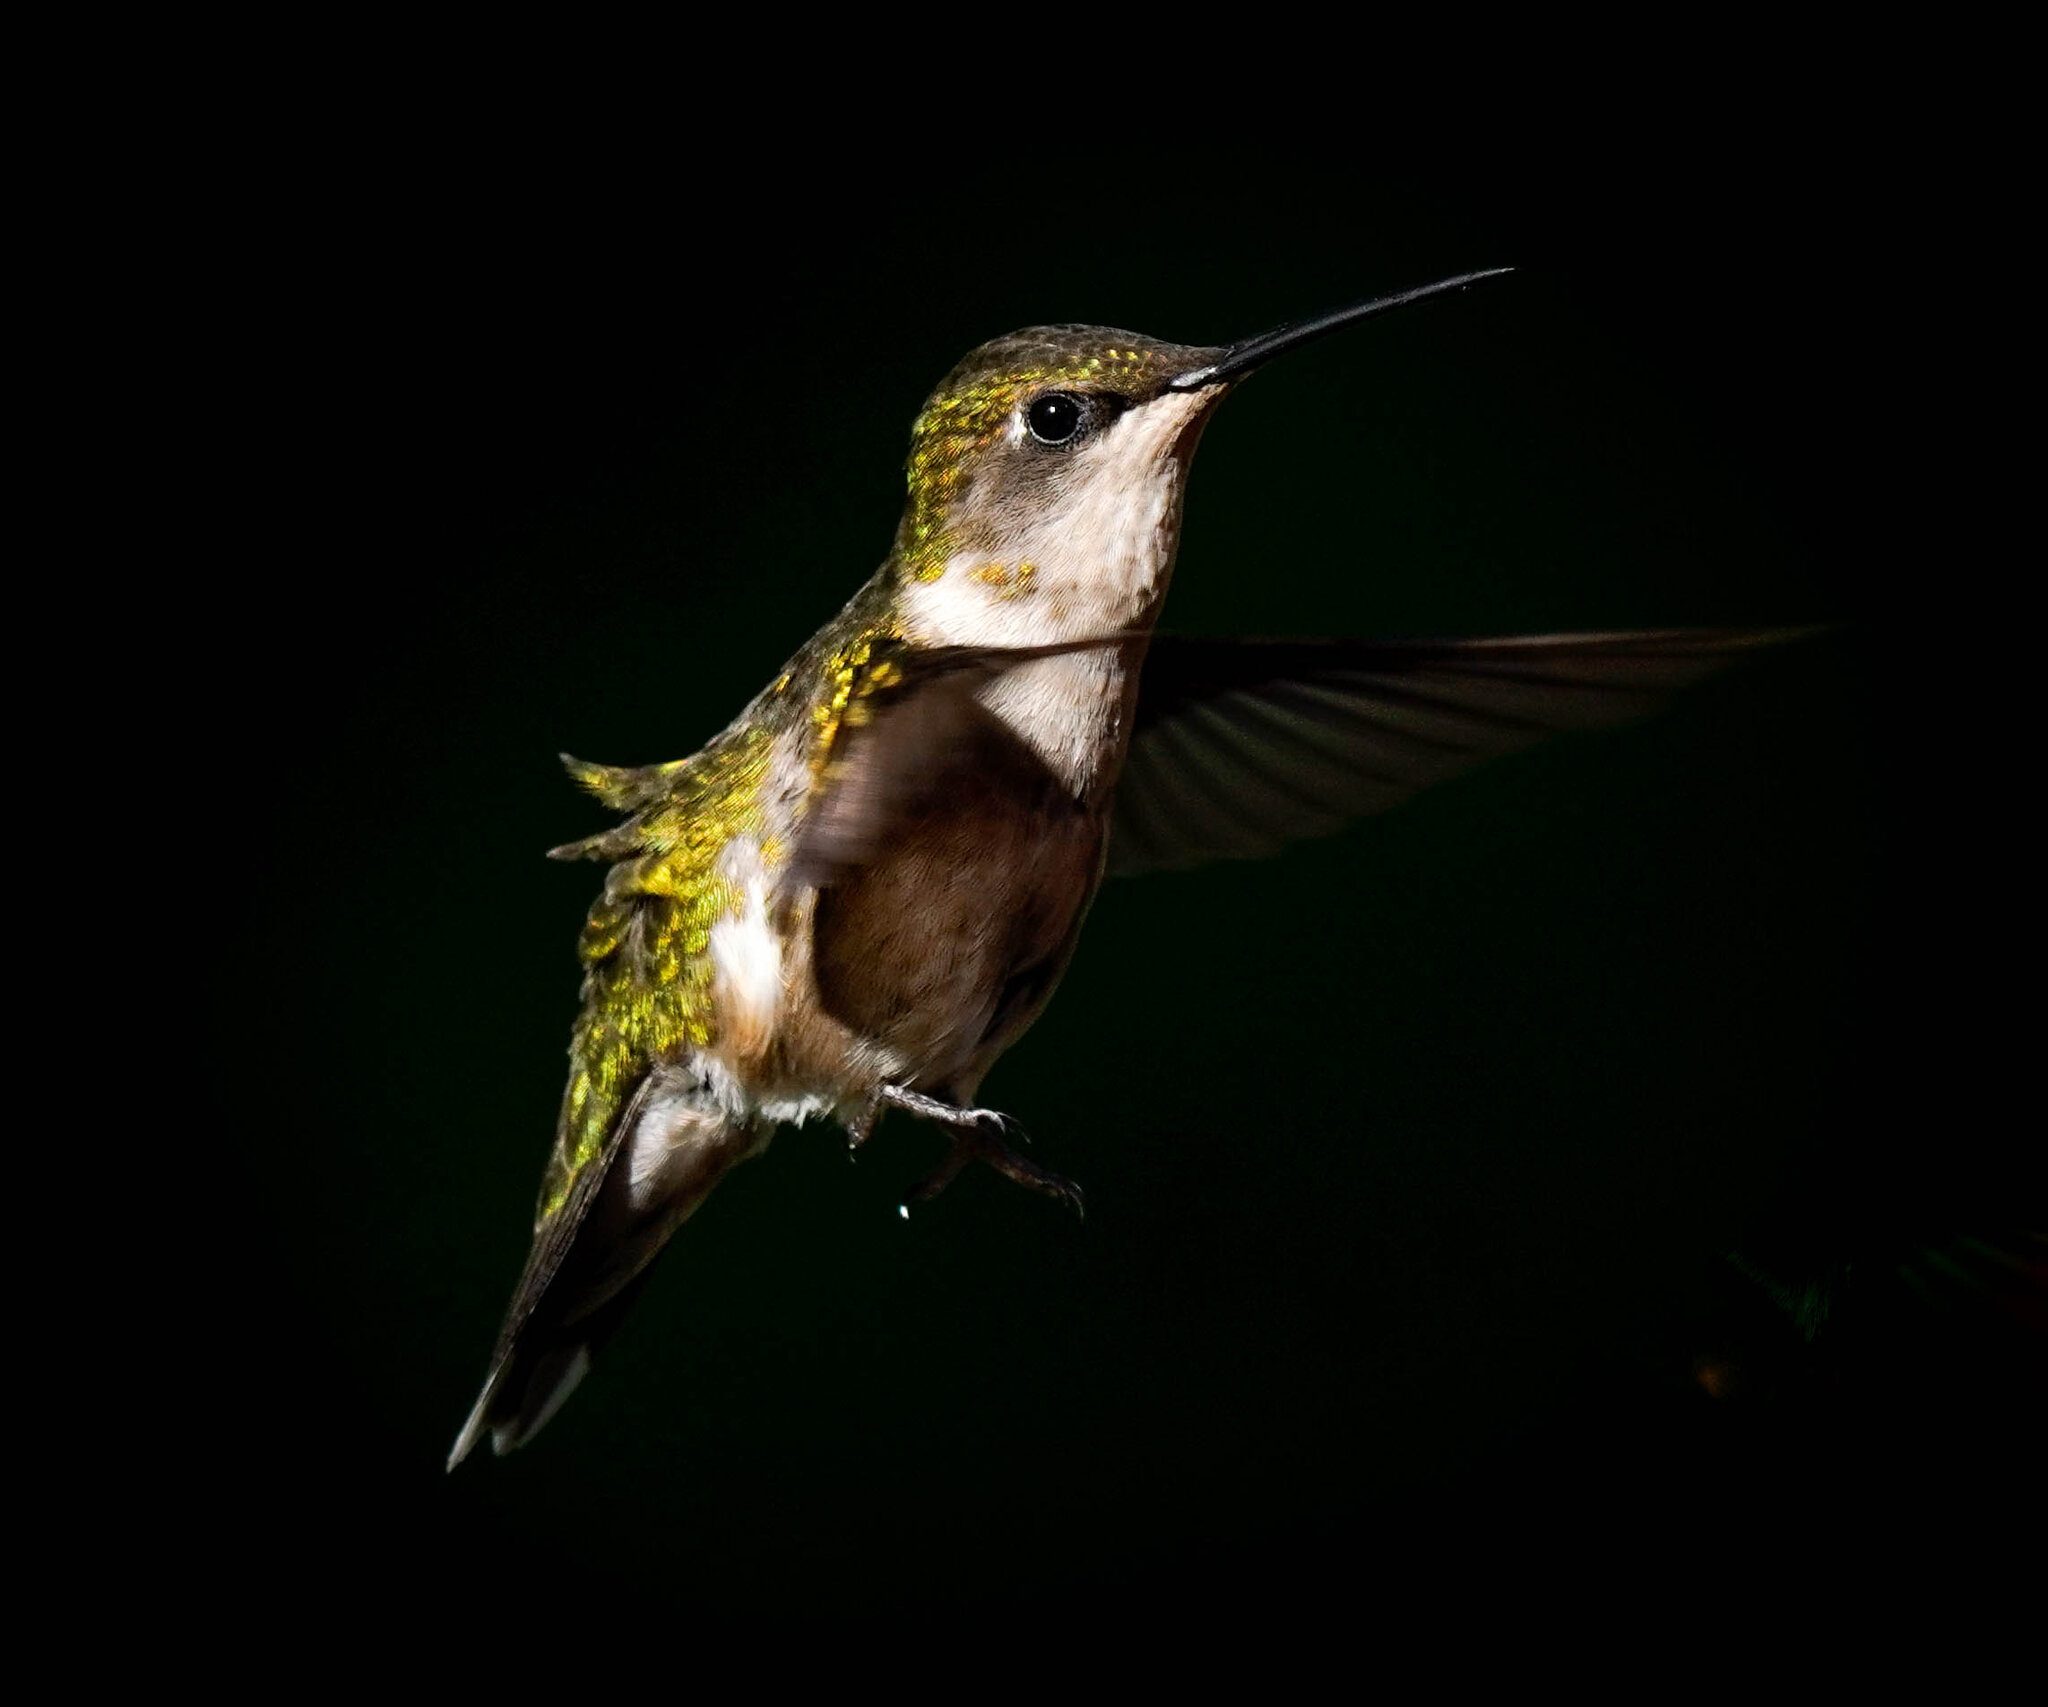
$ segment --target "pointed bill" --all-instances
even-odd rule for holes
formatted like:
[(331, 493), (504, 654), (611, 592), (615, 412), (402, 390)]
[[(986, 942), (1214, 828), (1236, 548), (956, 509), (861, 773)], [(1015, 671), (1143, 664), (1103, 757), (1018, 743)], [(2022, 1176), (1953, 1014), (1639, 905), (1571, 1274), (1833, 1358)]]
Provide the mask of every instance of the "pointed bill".
[(1167, 390), (1186, 391), (1234, 381), (1281, 354), (1379, 314), (1464, 288), (1514, 271), (1503, 267), (1474, 271), (1332, 311), (1282, 327), (1229, 346), (1218, 361), (1178, 376), (1167, 383)]

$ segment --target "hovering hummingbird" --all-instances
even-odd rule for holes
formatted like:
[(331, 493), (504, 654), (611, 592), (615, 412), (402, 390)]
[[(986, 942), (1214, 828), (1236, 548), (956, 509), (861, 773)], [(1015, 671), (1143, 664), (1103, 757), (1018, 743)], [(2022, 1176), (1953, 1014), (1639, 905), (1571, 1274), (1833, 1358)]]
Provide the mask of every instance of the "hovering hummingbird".
[(1079, 1188), (1017, 1150), (1013, 1122), (975, 1102), (984, 1076), (1048, 1003), (1103, 875), (1266, 854), (1557, 730), (1618, 722), (1785, 630), (1658, 631), (1417, 642), (1186, 640), (1152, 633), (1174, 564), (1187, 471), (1204, 424), (1237, 382), (1279, 354), (1372, 316), (1502, 275), (1495, 269), (1460, 275), (1218, 348), (1181, 346), (1111, 329), (1066, 325), (1028, 329), (981, 346), (945, 377), (912, 426), (906, 510), (882, 568), (723, 732), (690, 757), (635, 769), (564, 760), (574, 778), (626, 821), (551, 855), (611, 863), (580, 940), (582, 1004), (531, 1246), (482, 1392), (449, 1457), (452, 1469), (488, 1429), (500, 1454), (528, 1440), (565, 1400), (643, 1285), (654, 1257), (732, 1167), (762, 1151), (776, 1127), (834, 1117), (857, 1149), (891, 1108), (947, 1130), (948, 1157), (904, 1202), (928, 1200), (974, 1161), (1081, 1210)]

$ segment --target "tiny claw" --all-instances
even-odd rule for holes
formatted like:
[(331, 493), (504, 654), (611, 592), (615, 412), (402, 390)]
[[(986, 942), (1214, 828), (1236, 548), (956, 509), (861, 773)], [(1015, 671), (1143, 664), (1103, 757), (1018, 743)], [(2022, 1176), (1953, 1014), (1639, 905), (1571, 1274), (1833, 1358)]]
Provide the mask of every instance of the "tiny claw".
[(1081, 1188), (1075, 1182), (1047, 1172), (1034, 1188), (1058, 1199), (1071, 1207), (1079, 1221), (1085, 1222), (1086, 1216), (1085, 1198)]
[(1026, 1145), (1033, 1145), (1033, 1140), (1021, 1121), (1001, 1111), (990, 1109), (974, 1110), (976, 1126), (993, 1130), (999, 1141), (1020, 1141)]

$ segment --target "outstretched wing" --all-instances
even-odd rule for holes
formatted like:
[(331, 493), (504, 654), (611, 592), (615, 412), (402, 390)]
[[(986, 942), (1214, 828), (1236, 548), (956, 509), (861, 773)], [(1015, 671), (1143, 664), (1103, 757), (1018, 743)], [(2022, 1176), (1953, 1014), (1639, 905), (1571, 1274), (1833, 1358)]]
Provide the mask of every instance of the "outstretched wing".
[(1118, 791), (1110, 852), (1111, 871), (1129, 873), (1271, 854), (1292, 841), (1333, 832), (1354, 817), (1391, 808), (1418, 790), (1559, 731), (1606, 727), (1653, 711), (1666, 696), (1762, 646), (1817, 632), (1807, 628), (1646, 631), (1437, 641), (1292, 641), (1155, 639), (1146, 663), (1131, 747)]

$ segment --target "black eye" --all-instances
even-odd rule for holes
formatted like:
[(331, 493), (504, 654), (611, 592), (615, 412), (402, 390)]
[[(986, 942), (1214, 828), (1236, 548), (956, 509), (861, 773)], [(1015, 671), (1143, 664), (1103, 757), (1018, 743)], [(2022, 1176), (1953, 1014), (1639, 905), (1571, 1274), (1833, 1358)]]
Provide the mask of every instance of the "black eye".
[(1080, 427), (1083, 415), (1082, 403), (1074, 396), (1058, 392), (1049, 392), (1035, 399), (1029, 406), (1026, 419), (1031, 434), (1043, 444), (1059, 445), (1072, 441)]

